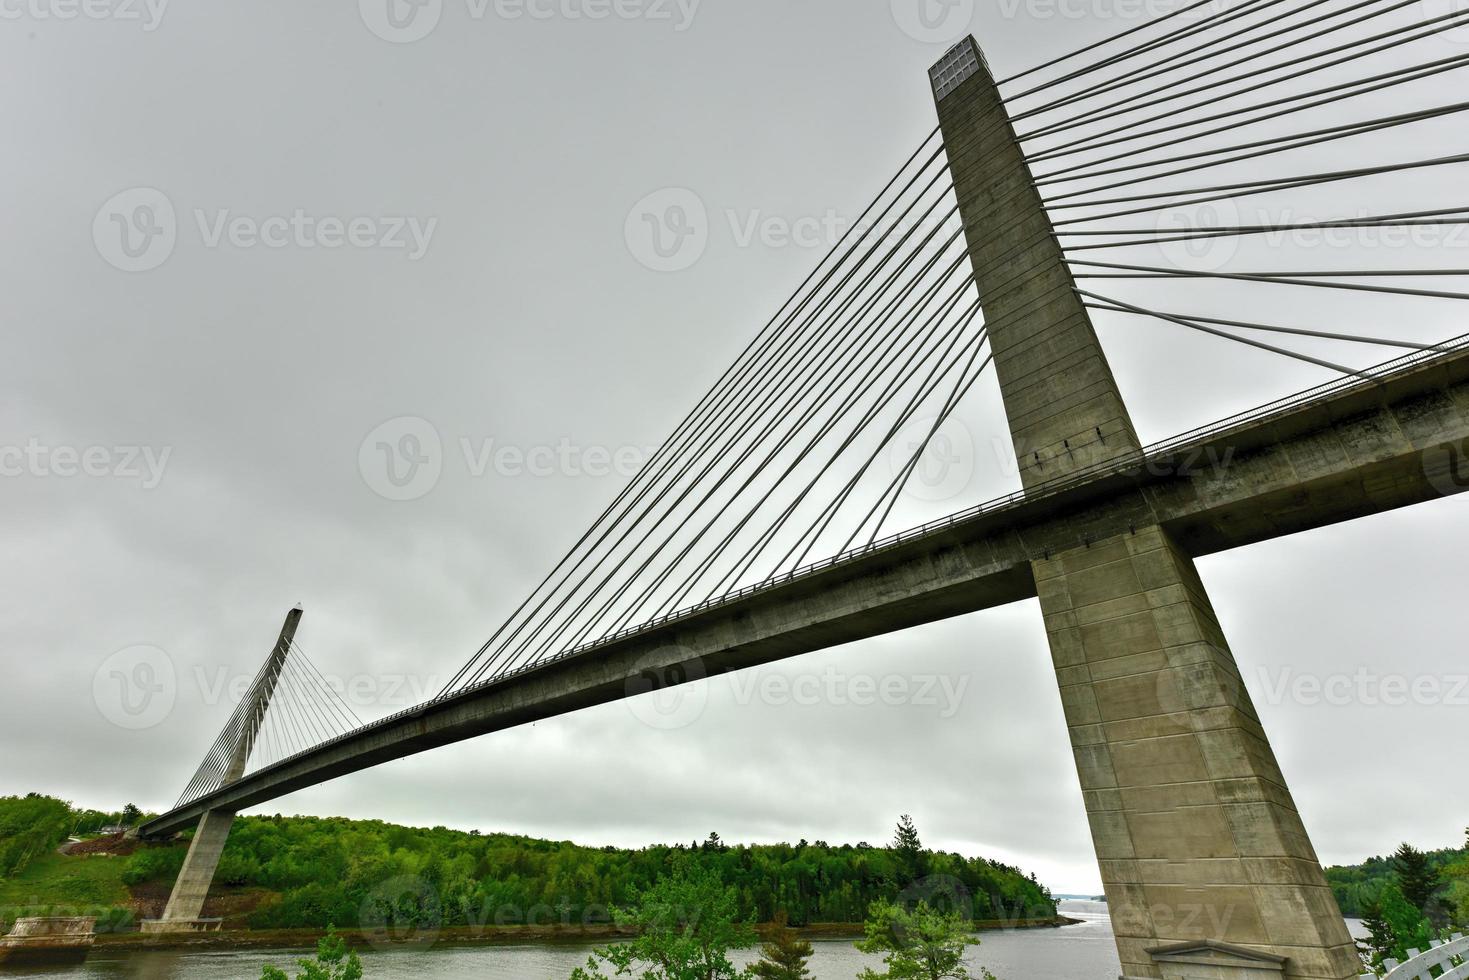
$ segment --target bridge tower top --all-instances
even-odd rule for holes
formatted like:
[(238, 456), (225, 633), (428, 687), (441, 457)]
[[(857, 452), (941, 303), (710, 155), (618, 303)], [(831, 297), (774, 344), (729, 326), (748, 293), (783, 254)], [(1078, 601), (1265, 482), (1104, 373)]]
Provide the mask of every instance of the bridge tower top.
[(969, 36), (948, 52), (930, 71), (940, 124), (1022, 482), (1028, 488), (1140, 449), (1140, 443), (1087, 311), (1079, 296), (997, 85), (976, 40)]

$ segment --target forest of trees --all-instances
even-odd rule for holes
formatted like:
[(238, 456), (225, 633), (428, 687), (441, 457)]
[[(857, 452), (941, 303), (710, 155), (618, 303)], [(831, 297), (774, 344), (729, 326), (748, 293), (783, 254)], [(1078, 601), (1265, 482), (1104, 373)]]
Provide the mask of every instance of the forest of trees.
[[(1359, 865), (1327, 868), (1325, 874), (1343, 913), (1347, 917), (1360, 918), (1380, 898), (1383, 888), (1394, 880), (1395, 868), (1395, 855), (1371, 857)], [(1452, 867), (1469, 859), (1469, 846), (1462, 848), (1449, 848), (1422, 852), (1431, 869), (1444, 875)]]
[[(465, 926), (609, 922), (612, 910), (657, 880), (681, 856), (710, 871), (735, 894), (740, 918), (768, 923), (783, 909), (792, 924), (862, 922), (871, 903), (915, 891), (941, 891), (949, 902), (958, 897), (976, 919), (1048, 918), (1055, 915), (1055, 903), (1047, 889), (1015, 868), (988, 860), (923, 849), (910, 820), (891, 846), (829, 845), (821, 841), (749, 846), (726, 845), (715, 833), (700, 842), (637, 849), (601, 848), (508, 835), (403, 827), (376, 821), (277, 816), (240, 818), (234, 825), (215, 880), (218, 887), (260, 889), (262, 901), (248, 917), (252, 928), (356, 927), (386, 920), (398, 925)], [(121, 864), (122, 882), (134, 887), (172, 882), (184, 857), (185, 843), (141, 847)], [(70, 830), (78, 814), (58, 801), (45, 802), (57, 815), (48, 823), (18, 816), (6, 823), (6, 808), (13, 800), (0, 800), (0, 826), (30, 827), (26, 847), (54, 847)], [(12, 840), (0, 832), (0, 854), (8, 853)]]

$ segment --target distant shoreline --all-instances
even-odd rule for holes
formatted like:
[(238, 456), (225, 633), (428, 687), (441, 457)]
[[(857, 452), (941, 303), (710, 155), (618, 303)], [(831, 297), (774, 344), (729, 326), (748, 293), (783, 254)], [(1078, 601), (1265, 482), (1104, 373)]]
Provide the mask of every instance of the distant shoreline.
[[(427, 933), (398, 936), (358, 929), (343, 929), (337, 931), (352, 947), (433, 945), (468, 946), (554, 945), (608, 942), (627, 938), (632, 934), (611, 925), (587, 926), (555, 926), (516, 926), (450, 927)], [(325, 930), (311, 929), (240, 930), (172, 935), (134, 932), (98, 933), (94, 949), (112, 951), (130, 950), (141, 951), (195, 949), (311, 949)], [(864, 935), (861, 923), (820, 923), (796, 929), (804, 938), (820, 941), (858, 940)], [(982, 920), (975, 923), (976, 931), (1058, 928), (1083, 922), (1060, 914), (1053, 918), (1026, 919), (1014, 921)]]

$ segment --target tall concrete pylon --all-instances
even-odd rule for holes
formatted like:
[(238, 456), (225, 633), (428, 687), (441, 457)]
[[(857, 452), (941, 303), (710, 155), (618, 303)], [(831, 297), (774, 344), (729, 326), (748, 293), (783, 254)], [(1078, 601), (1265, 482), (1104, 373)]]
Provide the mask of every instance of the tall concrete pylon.
[[(1162, 526), (1140, 526), (1132, 534), (1085, 544), (1032, 563), (1091, 829), (1125, 978), (1343, 980), (1360, 975), (1359, 959), (1193, 561)], [(1067, 266), (991, 72), (972, 36), (955, 47), (930, 71), (936, 103), (1023, 485), (1027, 489), (1138, 450), (1139, 440)]]
[[(142, 922), (143, 932), (201, 931), (218, 928), (220, 921), (201, 919), (203, 908), (235, 816), (234, 811), (210, 810), (200, 820), (162, 918)], [(229, 755), (222, 786), (238, 781), (243, 775), (303, 613), (298, 605), (287, 613), (278, 640), (258, 678), (247, 693), (243, 721)]]

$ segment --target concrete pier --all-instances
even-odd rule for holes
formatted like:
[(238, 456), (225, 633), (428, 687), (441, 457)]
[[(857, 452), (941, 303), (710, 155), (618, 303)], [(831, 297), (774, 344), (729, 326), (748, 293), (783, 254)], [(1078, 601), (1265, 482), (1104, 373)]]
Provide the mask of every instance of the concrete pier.
[[(1191, 557), (1155, 519), (1031, 562), (1124, 972), (1128, 978), (1207, 977), (1234, 980), (1272, 976), (1298, 980), (1346, 980), (1361, 973), (1357, 955)], [(1080, 300), (998, 90), (978, 46), (971, 37), (949, 52), (930, 75), (1023, 484), (1027, 490), (1137, 450), (1137, 437), (1089, 318)]]

